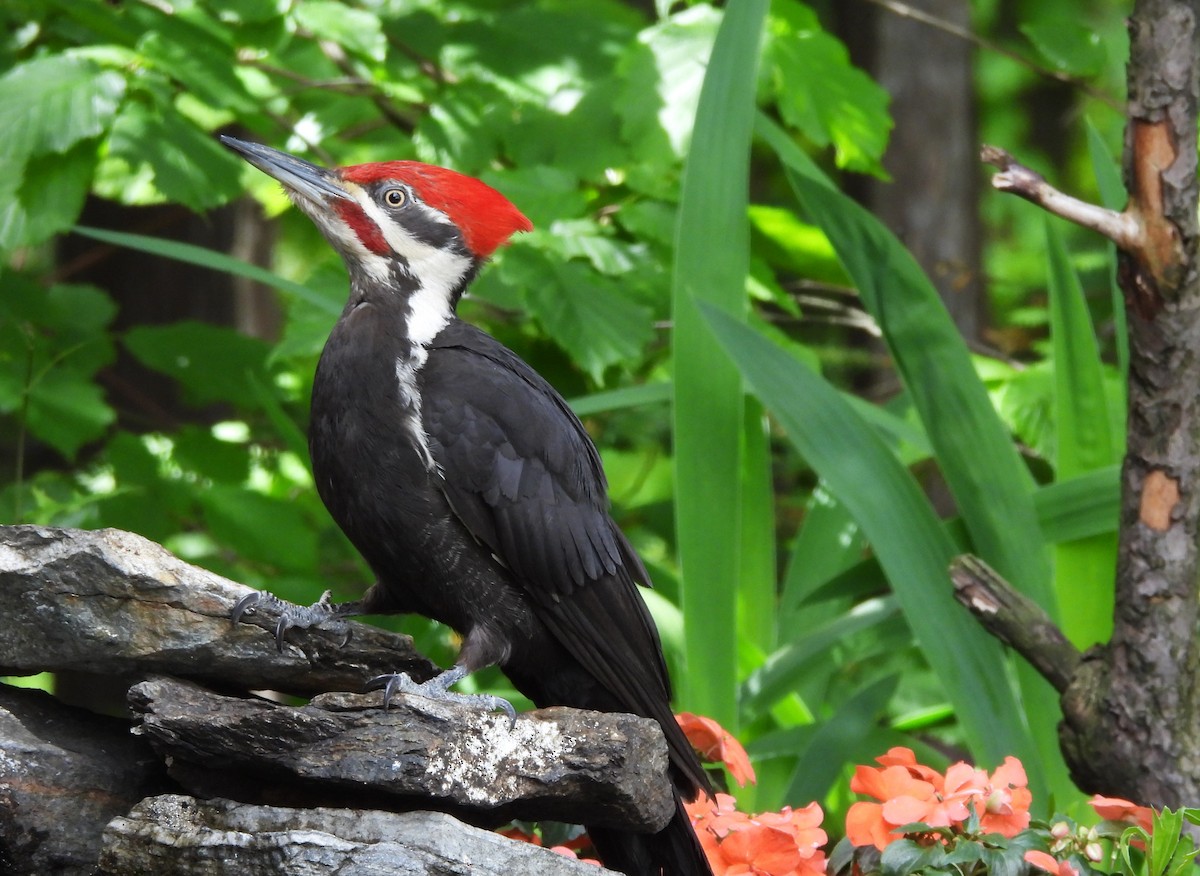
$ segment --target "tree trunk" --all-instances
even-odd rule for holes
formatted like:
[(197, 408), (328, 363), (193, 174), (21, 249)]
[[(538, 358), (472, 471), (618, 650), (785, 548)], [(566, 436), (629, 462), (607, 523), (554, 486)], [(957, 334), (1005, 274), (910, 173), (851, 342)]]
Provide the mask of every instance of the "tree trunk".
[[(838, 27), (857, 62), (862, 63), (891, 96), (891, 113), (896, 125), (882, 162), (891, 180), (866, 179), (856, 195), (902, 240), (934, 284), (959, 329), (969, 342), (979, 341), (986, 326), (987, 311), (981, 276), (977, 143), (971, 44), (962, 38), (860, 0), (838, 9)], [(966, 0), (908, 0), (908, 6), (956, 25), (969, 27), (970, 8)]]
[(1197, 236), (1197, 122), (1200, 1), (1138, 0), (1130, 20), (1129, 109), (1124, 165), (1131, 202), (1125, 213), (1138, 216), (1146, 240), (1139, 252), (1121, 251), (1120, 273), (1129, 315), (1130, 351), (1128, 447), (1124, 465), (1114, 633), (1109, 644), (1088, 654), (1065, 695), (1064, 752), (1082, 786), (1161, 807), (1200, 802), (1200, 724), (1196, 710), (1197, 602), (1200, 595), (1197, 542), (1200, 511), (1200, 274), (1195, 263)]
[[(959, 562), (953, 571), (960, 598), (994, 632), (1012, 643), (1061, 691), (1064, 717), (1060, 732), (1065, 758), (1080, 788), (1157, 807), (1195, 805), (1200, 799), (1200, 717), (1196, 708), (1197, 632), (1200, 567), (1200, 272), (1197, 268), (1197, 125), (1200, 96), (1200, 0), (1137, 0), (1129, 22), (1128, 109), (1124, 164), (1129, 203), (1121, 213), (1086, 204), (1060, 192), (1002, 150), (985, 146), (984, 160), (1001, 168), (992, 184), (1111, 238), (1119, 247), (1119, 273), (1128, 315), (1130, 354), (1127, 448), (1123, 469), (1113, 636), (1081, 657), (1060, 635), (1007, 636), (995, 616), (1016, 603), (1001, 591), (1007, 585), (972, 562)], [(1044, 661), (1059, 664), (1049, 672)]]

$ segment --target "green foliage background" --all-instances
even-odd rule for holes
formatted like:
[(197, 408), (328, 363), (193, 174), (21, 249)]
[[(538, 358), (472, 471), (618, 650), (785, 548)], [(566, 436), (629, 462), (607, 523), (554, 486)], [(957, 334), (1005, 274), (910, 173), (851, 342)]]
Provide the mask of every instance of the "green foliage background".
[[(1055, 698), (953, 604), (944, 568), (953, 554), (971, 549), (1044, 604), (1082, 646), (1108, 636), (1123, 408), (1121, 329), (1108, 249), (1070, 229), (1046, 226), (1016, 199), (985, 197), (988, 285), (995, 325), (1011, 356), (975, 356), (958, 335), (932, 287), (897, 241), (829, 181), (876, 173), (891, 129), (887, 98), (827, 28), (831, 6), (792, 0), (648, 4), (607, 0), (233, 0), (14, 2), (0, 9), (5, 35), (0, 57), (0, 383), (0, 520), (135, 530), (200, 565), (304, 603), (328, 588), (347, 599), (369, 582), (367, 571), (329, 520), (312, 488), (303, 433), (313, 366), (345, 295), (340, 262), (273, 184), (220, 147), (214, 132), (229, 131), (332, 164), (412, 157), (476, 174), (508, 195), (538, 227), (502, 251), (474, 286), (462, 312), (518, 351), (571, 398), (602, 448), (618, 518), (648, 561), (658, 587), (647, 597), (662, 629), (684, 708), (712, 714), (751, 745), (761, 780), (745, 801), (758, 809), (822, 798), (836, 809), (843, 771), (897, 743), (915, 746), (933, 763), (961, 747), (991, 767), (1013, 752), (1061, 806), (1075, 797), (1057, 751)], [(1112, 158), (1124, 120), (1099, 94), (1120, 94), (1125, 50), (1121, 2), (975, 0), (973, 25), (985, 38), (976, 74), (982, 139), (1002, 143), (1083, 196), (1121, 201)], [(177, 259), (180, 287), (202, 267), (273, 285), (285, 314), (279, 336), (263, 339), (197, 320), (116, 329), (112, 291), (75, 283), (56, 243), (66, 234)], [(135, 205), (177, 204), (201, 214), (250, 192), (279, 228), (270, 271), (210, 251), (118, 230), (77, 227), (87, 197)], [(876, 326), (903, 389), (884, 405), (868, 404), (846, 390), (883, 360), (854, 331), (824, 323), (796, 295), (798, 279), (857, 287), (862, 320)], [(171, 429), (145, 429), (115, 406), (103, 375), (121, 354), (172, 380), (195, 415)], [(1050, 143), (1028, 110), (1047, 87), (1087, 119)], [(454, 650), (446, 630), (412, 618), (396, 623), (443, 662)], [(918, 482), (937, 469), (962, 517), (940, 520)], [(48, 449), (51, 464), (27, 466), (31, 447)], [(494, 671), (475, 681), (505, 692)]]

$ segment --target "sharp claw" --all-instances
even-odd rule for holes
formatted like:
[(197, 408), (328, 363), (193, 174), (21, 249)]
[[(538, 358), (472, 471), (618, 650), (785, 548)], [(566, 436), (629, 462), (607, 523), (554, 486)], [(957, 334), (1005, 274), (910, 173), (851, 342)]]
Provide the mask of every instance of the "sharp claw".
[(385, 711), (389, 708), (390, 702), (396, 691), (402, 687), (403, 682), (410, 681), (407, 676), (403, 674), (392, 675), (388, 680), (383, 693), (383, 703)]
[(253, 612), (258, 603), (262, 600), (262, 593), (257, 591), (248, 594), (240, 599), (235, 605), (230, 615), (231, 625), (236, 627), (240, 621), (241, 617), (247, 612)]
[(275, 627), (274, 634), (278, 652), (282, 654), (284, 646), (286, 633), (293, 625), (291, 618), (287, 613), (282, 613)]

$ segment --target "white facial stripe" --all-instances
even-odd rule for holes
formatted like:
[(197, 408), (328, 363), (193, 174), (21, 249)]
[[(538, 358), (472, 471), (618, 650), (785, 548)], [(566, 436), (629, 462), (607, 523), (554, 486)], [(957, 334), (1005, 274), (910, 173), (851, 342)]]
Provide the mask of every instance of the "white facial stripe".
[[(435, 247), (411, 237), (370, 198), (355, 192), (356, 197), (368, 217), (381, 229), (385, 239), (392, 250), (407, 261), (412, 275), (420, 279), (421, 285), (409, 298), (410, 312), (408, 323), (409, 338), (415, 345), (426, 346), (447, 325), (453, 312), (452, 297), (471, 265), (471, 257)], [(449, 222), (443, 215), (421, 204), (413, 204), (431, 218), (444, 223)]]
[[(376, 282), (384, 282), (389, 275), (389, 264), (387, 259), (367, 249), (354, 231), (322, 205), (315, 204), (297, 193), (289, 193), (293, 201), (319, 228), (332, 241), (336, 241), (335, 248), (341, 251), (354, 253), (355, 259)], [(348, 183), (348, 187), (359, 201), (366, 197), (357, 186)]]

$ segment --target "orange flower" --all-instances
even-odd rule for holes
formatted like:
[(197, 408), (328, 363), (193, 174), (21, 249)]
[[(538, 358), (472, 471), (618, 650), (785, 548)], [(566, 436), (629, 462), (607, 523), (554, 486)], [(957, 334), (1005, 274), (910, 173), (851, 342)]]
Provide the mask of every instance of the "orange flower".
[(1030, 820), (1029, 808), (1033, 797), (1027, 787), (1027, 776), (1022, 764), (1017, 758), (1009, 756), (994, 772), (976, 803), (976, 811), (980, 813), (981, 827), (985, 832), (997, 833), (1010, 838), (1029, 826)]
[(937, 789), (931, 782), (914, 777), (905, 765), (894, 763), (882, 768), (859, 765), (850, 783), (852, 792), (870, 795), (882, 803), (858, 802), (852, 805), (847, 813), (846, 830), (847, 836), (854, 845), (874, 845), (881, 850), (901, 836), (891, 831), (902, 825), (919, 820), (937, 794)]
[(846, 834), (855, 846), (873, 845), (881, 850), (900, 837), (896, 829), (908, 823), (921, 823), (934, 827), (957, 827), (968, 819), (972, 804), (979, 815), (982, 830), (1011, 837), (1029, 825), (1030, 796), (1025, 772), (1019, 760), (1009, 757), (992, 775), (962, 762), (954, 764), (943, 775), (917, 762), (911, 749), (896, 747), (877, 760), (882, 767), (858, 766), (851, 782), (851, 790), (874, 797), (878, 802), (859, 802), (852, 805), (847, 815)]
[(1139, 806), (1127, 800), (1094, 795), (1088, 802), (1102, 819), (1113, 821), (1121, 821), (1136, 825), (1151, 835), (1153, 828), (1153, 811), (1150, 807)]
[(1025, 861), (1056, 876), (1079, 876), (1078, 871), (1067, 861), (1059, 861), (1049, 854), (1038, 850), (1027, 850), (1024, 856)]
[(768, 812), (753, 816), (736, 810), (734, 798), (719, 793), (713, 800), (699, 800), (687, 806), (695, 830), (717, 876), (823, 876), (826, 858), (820, 848), (828, 840), (825, 832), (819, 828), (824, 815), (816, 802), (801, 809), (785, 808), (777, 813)]
[(876, 762), (884, 766), (896, 765), (905, 767), (913, 777), (929, 782), (940, 790), (942, 779), (942, 775), (930, 767), (918, 763), (913, 751), (906, 747), (897, 746), (892, 748), (884, 755), (876, 758)]
[(711, 718), (688, 713), (676, 714), (676, 719), (689, 741), (704, 761), (723, 763), (739, 786), (744, 786), (747, 782), (756, 783), (756, 778), (747, 753), (740, 743)]

